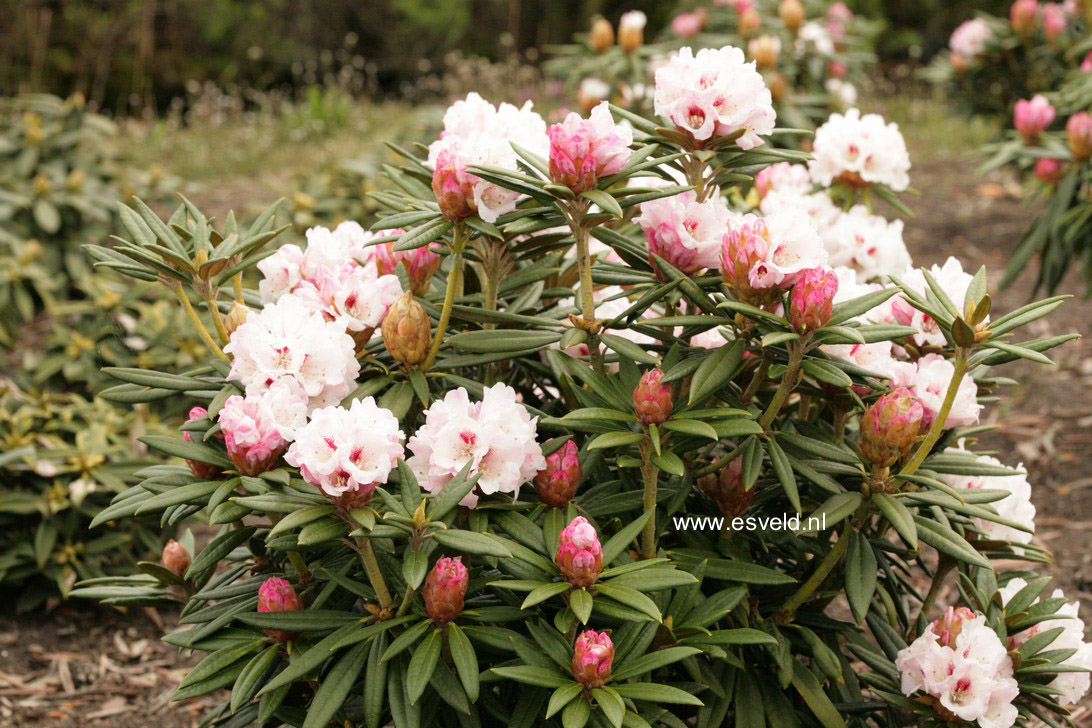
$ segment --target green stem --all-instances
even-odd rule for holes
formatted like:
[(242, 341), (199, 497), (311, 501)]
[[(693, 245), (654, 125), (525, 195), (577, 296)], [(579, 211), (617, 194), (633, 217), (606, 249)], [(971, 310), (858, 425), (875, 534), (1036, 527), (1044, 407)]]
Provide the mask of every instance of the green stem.
[(728, 465), (742, 452), (746, 439), (743, 442), (723, 457), (704, 467), (694, 472), (692, 476), (696, 479), (713, 473)]
[(288, 559), (296, 573), (299, 580), (302, 584), (310, 583), (313, 578), (312, 574), (301, 555), (297, 552), (293, 551), (287, 551)]
[(186, 313), (195, 326), (200, 337), (210, 351), (218, 357), (226, 361), (229, 359), (212, 337), (200, 319), (189, 300), (185, 291), (180, 285), (175, 288), (178, 297)]
[(465, 223), (461, 222), (455, 224), (453, 242), (450, 256), (451, 266), (448, 277), (442, 310), (428, 355), (421, 365), (422, 372), (430, 370), (434, 363), (443, 342), (444, 336), (451, 317), (452, 310), (460, 282), (463, 265), (463, 254), (468, 237)]
[(777, 612), (776, 621), (783, 623), (789, 622), (798, 608), (807, 601), (820, 586), (845, 555), (848, 549), (849, 541), (849, 526), (840, 536), (839, 539), (830, 550), (809, 578), (782, 606)]
[(946, 576), (955, 567), (955, 562), (941, 554), (940, 559), (929, 590), (922, 605), (918, 620), (910, 625), (910, 630), (913, 631), (918, 623), (927, 618), (929, 613), (935, 604)]
[(412, 588), (407, 587), (402, 601), (396, 613), (395, 617), (401, 617), (407, 612), (412, 602), (412, 598), (415, 592)]
[(389, 610), (393, 601), (376, 558), (370, 539), (359, 536), (356, 540), (357, 549), (369, 580), (376, 594), (379, 605), (383, 610)]
[(215, 293), (210, 292), (204, 299), (222, 345), (228, 343), (230, 338), (217, 305)]
[(759, 422), (760, 426), (765, 432), (779, 412), (784, 403), (798, 384), (804, 352), (803, 342), (797, 342), (797, 345), (791, 347), (788, 366), (783, 376), (779, 387)]
[(656, 558), (656, 512), (658, 477), (659, 468), (652, 461), (653, 446), (650, 440), (646, 439), (641, 448), (643, 464), (641, 470), (644, 487), (643, 498), (643, 511), (651, 514), (648, 518), (642, 532), (642, 556), (646, 559)]
[(935, 418), (925, 439), (919, 446), (911, 460), (902, 469), (898, 475), (911, 475), (919, 468), (943, 433), (947, 420), (963, 378), (967, 370), (968, 351), (960, 347), (957, 352), (954, 371), (940, 410)]
[(592, 262), (589, 243), (589, 232), (584, 223), (584, 216), (587, 210), (587, 202), (578, 199), (569, 209), (569, 218), (570, 228), (576, 241), (578, 270), (580, 279), (580, 290), (581, 312), (588, 336), (588, 346), (593, 365), (598, 373), (605, 374), (605, 368), (596, 328), (594, 286), (592, 275)]
[(761, 362), (757, 366), (753, 376), (746, 389), (741, 396), (741, 403), (748, 406), (763, 382), (765, 381), (770, 365), (769, 359), (764, 357)]

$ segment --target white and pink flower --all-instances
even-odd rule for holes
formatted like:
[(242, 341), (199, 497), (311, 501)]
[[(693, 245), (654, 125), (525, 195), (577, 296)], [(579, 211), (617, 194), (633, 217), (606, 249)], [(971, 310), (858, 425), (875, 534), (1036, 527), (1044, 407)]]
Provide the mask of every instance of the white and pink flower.
[(754, 176), (755, 188), (760, 200), (765, 199), (768, 194), (776, 190), (781, 192), (788, 191), (804, 195), (810, 193), (812, 188), (811, 176), (806, 165), (786, 162), (778, 162), (764, 168)]
[[(955, 365), (938, 354), (928, 354), (917, 360), (913, 377), (898, 383), (909, 388), (920, 401), (925, 411), (925, 420), (927, 425), (932, 423), (939, 414), (955, 371)], [(945, 429), (976, 424), (979, 420), (982, 407), (977, 400), (977, 386), (971, 376), (964, 376), (959, 385), (953, 403), (945, 422)]]
[[(1026, 474), (1014, 474), (1007, 476), (982, 476), (940, 475), (941, 479), (954, 488), (968, 490), (980, 490), (984, 489), (1007, 491), (1009, 495), (990, 504), (1002, 518), (1024, 526), (1034, 532), (1036, 509), (1031, 500), (1031, 486), (1027, 480)], [(974, 524), (988, 539), (1006, 541), (1015, 544), (1029, 544), (1034, 534), (1007, 525), (980, 518), (973, 518)], [(991, 465), (1002, 466), (1000, 461), (990, 456), (978, 456), (977, 462)], [(1018, 469), (1024, 467), (1019, 463)]]
[(982, 54), (989, 42), (993, 39), (994, 35), (989, 23), (982, 18), (974, 18), (963, 23), (954, 30), (949, 41), (949, 47), (952, 52), (961, 56), (964, 60), (969, 61)]
[(819, 230), (830, 257), (831, 265), (851, 268), (859, 274), (862, 280), (883, 279), (890, 275), (900, 275), (911, 266), (912, 260), (903, 239), (903, 222), (897, 219), (890, 221), (873, 214), (863, 205), (855, 205), (847, 213), (839, 213), (834, 223)]
[(858, 109), (852, 107), (844, 114), (833, 113), (828, 120), (815, 131), (813, 158), (808, 164), (812, 179), (823, 186), (838, 182), (858, 187), (873, 184), (883, 184), (895, 191), (904, 191), (909, 185), (910, 161), (904, 140), (896, 123), (886, 123), (881, 115), (875, 114), (862, 115)]
[(719, 262), (724, 231), (733, 215), (719, 194), (710, 194), (703, 202), (698, 202), (696, 194), (692, 189), (673, 196), (652, 200), (640, 206), (640, 216), (635, 220), (642, 228), (648, 239), (650, 256), (657, 255), (685, 273), (693, 273), (704, 268), (716, 268)]
[(561, 123), (552, 125), (549, 129), (550, 148), (549, 153), (549, 167), (551, 180), (555, 183), (568, 187), (577, 194), (593, 188), (601, 177), (615, 174), (623, 168), (632, 155), (631, 145), (633, 140), (632, 127), (622, 124), (615, 124), (607, 102), (602, 102), (593, 109), (588, 119), (583, 119), (576, 113), (570, 113)]
[(287, 296), (259, 311), (251, 311), (245, 322), (234, 331), (224, 351), (234, 357), (228, 379), (239, 381), (245, 386), (248, 394), (263, 391), (279, 380), (287, 380), (303, 392), (311, 409), (337, 403), (351, 392), (360, 369), (354, 350), (354, 341), (346, 332), (344, 323), (330, 320), (295, 296)]
[(726, 279), (738, 284), (745, 280), (749, 287), (757, 291), (788, 288), (795, 283), (806, 270), (826, 265), (828, 261), (827, 252), (810, 218), (804, 213), (785, 209), (764, 217), (747, 214), (732, 221), (723, 240), (721, 268)]
[(751, 149), (763, 143), (761, 136), (772, 132), (776, 119), (771, 94), (753, 62), (747, 63), (742, 49), (726, 46), (720, 49), (702, 48), (695, 54), (690, 47), (683, 47), (663, 66), (656, 70), (654, 104), (656, 114), (669, 118), (675, 126), (699, 142), (739, 132), (737, 143), (741, 149)]
[(274, 467), (277, 460), (294, 438), (295, 431), (307, 421), (308, 399), (293, 380), (283, 379), (273, 382), (265, 391), (248, 393), (245, 397), (237, 395), (228, 398), (217, 415), (229, 456), (242, 475), (255, 476)]
[[(946, 340), (936, 321), (929, 315), (912, 306), (907, 298), (900, 295), (890, 300), (890, 310), (895, 323), (917, 329), (918, 333), (913, 335), (914, 342), (919, 346), (942, 347), (946, 345)], [(963, 310), (967, 291), (973, 279), (972, 275), (964, 271), (959, 260), (950, 256), (942, 266), (932, 266), (929, 270), (930, 274), (958, 310)], [(915, 268), (898, 277), (912, 290), (925, 298), (929, 289), (923, 268)]]
[(536, 421), (519, 402), (514, 388), (499, 383), (485, 390), (481, 402), (472, 403), (465, 388), (449, 391), (444, 399), (434, 402), (425, 413), (425, 424), (409, 439), (408, 447), (413, 455), (407, 461), (424, 489), (430, 492), (439, 492), (466, 464), (471, 464), (470, 475), (480, 475), (476, 488), (461, 501), (464, 506), (475, 507), (480, 494), (511, 493), (514, 498), (521, 487), (545, 467), (546, 461), (536, 440)]
[(937, 707), (969, 722), (977, 721), (978, 728), (1008, 728), (1015, 723), (1019, 713), (1012, 702), (1019, 694), (1019, 686), (1013, 676), (1013, 664), (1005, 646), (987, 623), (985, 616), (964, 607), (957, 609), (949, 608), (945, 616), (929, 625), (921, 636), (898, 653), (895, 663), (901, 678), (901, 691), (908, 697), (922, 692), (933, 699)]
[(284, 457), (288, 463), (299, 468), (303, 478), (329, 496), (357, 507), (366, 503), (377, 486), (386, 482), (390, 473), (404, 453), (402, 442), (404, 438), (397, 417), (387, 409), (379, 407), (371, 396), (364, 399), (354, 399), (349, 408), (332, 406), (315, 410), (307, 423), (296, 431), (295, 440)]

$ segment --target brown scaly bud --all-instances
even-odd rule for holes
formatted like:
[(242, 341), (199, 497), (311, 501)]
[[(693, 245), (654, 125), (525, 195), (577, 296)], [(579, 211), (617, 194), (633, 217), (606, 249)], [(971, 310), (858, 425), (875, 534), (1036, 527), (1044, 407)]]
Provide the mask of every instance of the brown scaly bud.
[(607, 19), (600, 16), (596, 18), (592, 25), (588, 35), (588, 45), (597, 53), (602, 53), (615, 44), (615, 35), (613, 27)]
[(739, 14), (737, 30), (739, 35), (744, 38), (748, 38), (757, 33), (761, 26), (761, 17), (756, 9), (752, 7), (748, 7)]
[(662, 384), (663, 372), (660, 368), (656, 368), (648, 371), (642, 376), (634, 393), (634, 403), (639, 421), (646, 426), (664, 423), (670, 416), (673, 409), (673, 392), (670, 384)]
[(241, 325), (245, 322), (251, 310), (243, 302), (235, 301), (232, 305), (227, 315), (224, 319), (225, 328), (229, 336)]
[(802, 27), (806, 20), (806, 12), (800, 0), (782, 0), (778, 9), (778, 13), (781, 20), (786, 29), (794, 33)]
[(746, 489), (744, 485), (742, 474), (742, 457), (737, 457), (724, 467), (718, 475), (709, 475), (699, 481), (699, 488), (709, 496), (716, 504), (728, 522), (745, 514), (753, 501), (756, 488)]
[(908, 453), (915, 443), (922, 424), (924, 413), (921, 402), (905, 387), (900, 387), (885, 394), (870, 407), (861, 418), (859, 447), (862, 455), (877, 467), (888, 467)]
[(546, 467), (535, 476), (534, 485), (540, 501), (546, 505), (557, 508), (565, 508), (575, 496), (583, 476), (582, 468), (578, 454), (578, 448), (574, 440), (569, 440), (559, 449), (546, 457)]
[(191, 558), (186, 548), (173, 539), (167, 543), (162, 552), (161, 561), (162, 565), (169, 571), (182, 579), (187, 569), (191, 563)]
[(382, 331), (386, 348), (396, 361), (412, 366), (424, 360), (431, 342), (431, 325), (427, 314), (419, 303), (414, 298), (412, 291), (405, 293), (390, 306), (382, 324)]
[(642, 46), (644, 41), (644, 29), (647, 22), (647, 17), (642, 11), (630, 11), (623, 14), (619, 20), (618, 33), (618, 45), (627, 53), (633, 52)]

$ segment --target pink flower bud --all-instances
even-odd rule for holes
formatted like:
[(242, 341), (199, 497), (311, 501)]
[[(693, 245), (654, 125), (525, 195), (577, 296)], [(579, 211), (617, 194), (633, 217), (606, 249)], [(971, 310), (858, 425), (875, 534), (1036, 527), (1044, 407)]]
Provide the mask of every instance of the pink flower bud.
[(575, 640), (572, 667), (574, 679), (588, 689), (599, 688), (609, 682), (615, 650), (609, 631), (597, 632), (586, 629)]
[(671, 24), (671, 28), (674, 35), (678, 38), (689, 38), (698, 35), (702, 30), (706, 21), (706, 17), (699, 12), (685, 12), (673, 17)]
[(422, 594), (428, 615), (436, 622), (449, 622), (460, 615), (464, 606), (464, 599), (468, 583), (468, 570), (459, 557), (442, 557), (436, 563), (426, 578)]
[(1035, 29), (1039, 8), (1039, 4), (1038, 0), (1015, 0), (1010, 9), (1010, 22), (1013, 30), (1022, 35), (1030, 34)]
[(546, 458), (546, 467), (538, 472), (534, 479), (535, 488), (541, 502), (548, 506), (563, 509), (575, 496), (583, 477), (583, 473), (578, 454), (578, 448), (574, 440), (570, 440)]
[(848, 67), (846, 63), (839, 61), (830, 61), (828, 64), (828, 73), (831, 77), (840, 79), (845, 77), (848, 73)]
[(297, 387), (285, 381), (277, 381), (263, 392), (228, 398), (218, 416), (229, 455), (240, 475), (256, 476), (275, 467), (293, 437), (294, 430), (307, 422), (307, 398), (305, 393)]
[(1081, 160), (1092, 157), (1092, 113), (1082, 111), (1071, 116), (1066, 125), (1067, 136), (1071, 152), (1075, 159)]
[(750, 490), (745, 488), (742, 475), (742, 457), (737, 457), (724, 467), (718, 475), (710, 475), (703, 478), (699, 481), (699, 488), (714, 500), (720, 511), (729, 522), (734, 518), (744, 515), (750, 507), (756, 490), (753, 486)]
[(899, 387), (884, 395), (867, 409), (860, 422), (860, 451), (864, 457), (878, 467), (888, 467), (911, 450), (922, 427), (925, 413), (921, 403), (906, 387)]
[(1056, 110), (1043, 95), (1037, 94), (1030, 100), (1018, 100), (1014, 107), (1014, 127), (1026, 141), (1034, 141), (1041, 133), (1047, 129), (1056, 116)]
[(824, 327), (831, 318), (834, 297), (838, 290), (838, 276), (831, 268), (818, 267), (807, 270), (792, 289), (789, 318), (795, 329), (801, 333)]
[(168, 570), (177, 576), (182, 577), (191, 563), (191, 558), (186, 548), (173, 539), (167, 543), (162, 552), (161, 561), (162, 565)]
[(962, 629), (964, 621), (974, 620), (977, 616), (975, 612), (967, 607), (954, 608), (949, 606), (943, 616), (931, 624), (930, 629), (939, 637), (938, 641), (941, 645), (954, 648), (958, 637)]
[[(301, 600), (289, 582), (281, 578), (274, 577), (267, 580), (259, 587), (258, 600), (258, 613), (298, 611), (304, 608)], [(295, 633), (276, 630), (263, 630), (266, 635), (279, 642), (286, 642), (296, 637)]]
[[(375, 255), (375, 262), (380, 275), (395, 274), (397, 267), (401, 263), (409, 278), (413, 293), (417, 296), (424, 296), (428, 291), (431, 279), (440, 266), (442, 258), (436, 252), (441, 246), (437, 243), (406, 251), (394, 251), (395, 241), (377, 245)], [(405, 231), (399, 229), (385, 231), (385, 235), (398, 235)]]
[(1068, 22), (1065, 10), (1062, 4), (1058, 3), (1047, 3), (1043, 5), (1043, 26), (1044, 34), (1049, 44), (1054, 45), (1058, 39), (1066, 30)]
[(751, 285), (751, 272), (769, 257), (769, 248), (770, 234), (765, 219), (760, 217), (753, 217), (730, 227), (723, 237), (721, 267), (725, 283), (739, 301), (756, 305), (764, 303), (762, 295)]
[(1092, 51), (1089, 52), (1081, 63), (1080, 68), (1081, 72), (1092, 72)]
[[(223, 473), (222, 469), (216, 466), (191, 460), (186, 461), (193, 475), (204, 480), (214, 480), (219, 478)], [(207, 410), (202, 407), (193, 407), (188, 414), (187, 423), (202, 419), (208, 416)], [(193, 442), (190, 432), (184, 430), (181, 435), (186, 442)], [(222, 440), (222, 435), (216, 435)]]
[(627, 127), (615, 125), (607, 103), (603, 102), (593, 109), (588, 119), (583, 119), (576, 113), (570, 113), (561, 123), (552, 125), (548, 131), (550, 142), (549, 167), (551, 180), (555, 183), (570, 188), (574, 193), (579, 194), (593, 188), (601, 177), (611, 175), (621, 170), (632, 154), (629, 146), (632, 142), (632, 131)]
[(466, 170), (466, 164), (452, 149), (445, 149), (439, 153), (432, 181), (433, 192), (443, 215), (453, 221), (462, 220), (474, 214), (475, 209), (472, 186)]
[(559, 567), (562, 575), (573, 586), (580, 588), (591, 586), (596, 582), (602, 569), (602, 548), (595, 529), (583, 516), (573, 519), (561, 532), (555, 560)]
[(634, 403), (638, 418), (643, 425), (661, 424), (669, 418), (673, 409), (673, 392), (670, 384), (662, 384), (663, 372), (657, 368), (648, 371), (642, 376), (634, 393)]
[(1042, 182), (1046, 184), (1053, 184), (1059, 181), (1062, 175), (1063, 168), (1060, 160), (1043, 158), (1037, 161), (1035, 167), (1035, 176)]

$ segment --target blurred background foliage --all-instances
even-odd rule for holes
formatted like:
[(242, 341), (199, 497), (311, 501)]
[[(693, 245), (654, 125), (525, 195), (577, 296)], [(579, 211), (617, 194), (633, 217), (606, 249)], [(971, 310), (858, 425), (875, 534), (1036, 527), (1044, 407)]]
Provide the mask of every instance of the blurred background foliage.
[[(650, 38), (667, 25), (681, 4), (675, 0), (364, 0), (358, 3), (335, 0), (0, 0), (0, 95), (48, 90), (63, 95), (81, 93), (93, 107), (117, 113), (148, 113), (167, 110), (175, 100), (196, 96), (205, 84), (263, 92), (290, 90), (302, 95), (315, 86), (390, 96), (404, 96), (437, 88), (420, 82), (451, 64), (451, 52), (502, 62), (513, 54), (535, 63), (547, 45), (566, 42), (585, 29), (596, 14), (614, 21), (626, 10), (643, 10), (649, 17)], [(853, 11), (881, 21), (884, 28), (877, 45), (882, 61), (926, 60), (945, 46), (952, 28), (978, 11), (1006, 14), (1006, 0), (850, 0)]]

